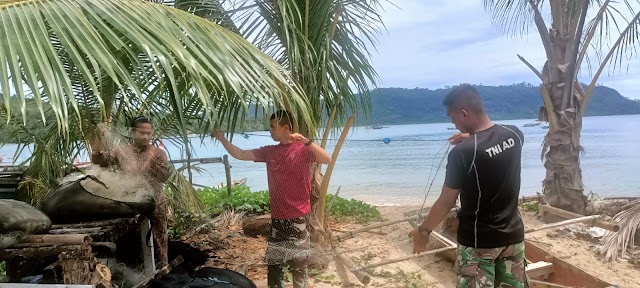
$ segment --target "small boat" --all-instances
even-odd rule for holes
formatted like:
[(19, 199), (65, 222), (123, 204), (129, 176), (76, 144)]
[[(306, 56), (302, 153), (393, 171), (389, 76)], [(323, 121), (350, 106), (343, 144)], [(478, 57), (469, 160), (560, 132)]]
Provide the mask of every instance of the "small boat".
[[(606, 288), (617, 287), (559, 258), (554, 256), (533, 241), (525, 239), (525, 256), (527, 263), (527, 275), (531, 282), (531, 287), (538, 288), (549, 288), (553, 287), (566, 288), (588, 287), (599, 288)], [(441, 240), (436, 240), (439, 244), (436, 248), (440, 247), (448, 242), (455, 245), (457, 225), (458, 221), (456, 212), (450, 212), (448, 216), (442, 224), (445, 230), (441, 235), (445, 238), (445, 242)], [(457, 257), (455, 251), (448, 251), (440, 253), (440, 255), (451, 262), (455, 262)], [(429, 208), (425, 208), (417, 221), (408, 222), (415, 227), (416, 223), (420, 223), (428, 213)], [(420, 210), (417, 210), (404, 213), (405, 218), (416, 217)]]
[(458, 130), (454, 127), (448, 127), (447, 130)]
[(528, 123), (523, 125), (523, 127), (533, 127), (538, 126), (542, 123), (540, 122), (536, 122), (538, 123)]
[(381, 125), (374, 125), (370, 127), (373, 129), (380, 129), (385, 128)]

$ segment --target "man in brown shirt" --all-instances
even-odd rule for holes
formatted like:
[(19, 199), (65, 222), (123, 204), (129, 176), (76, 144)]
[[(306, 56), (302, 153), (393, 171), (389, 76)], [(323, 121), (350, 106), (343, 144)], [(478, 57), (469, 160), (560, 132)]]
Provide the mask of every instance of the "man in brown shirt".
[(161, 149), (151, 145), (151, 141), (153, 132), (153, 124), (146, 116), (138, 116), (132, 120), (130, 126), (133, 143), (119, 145), (111, 149), (106, 149), (103, 142), (103, 136), (99, 134), (96, 140), (91, 144), (92, 152), (92, 162), (103, 167), (116, 166), (120, 168), (123, 173), (137, 173), (140, 177), (148, 182), (154, 193), (156, 208), (153, 215), (152, 224), (152, 228), (159, 266), (163, 267), (168, 264), (167, 201), (163, 194), (163, 184), (168, 178), (170, 174), (168, 159), (166, 153)]

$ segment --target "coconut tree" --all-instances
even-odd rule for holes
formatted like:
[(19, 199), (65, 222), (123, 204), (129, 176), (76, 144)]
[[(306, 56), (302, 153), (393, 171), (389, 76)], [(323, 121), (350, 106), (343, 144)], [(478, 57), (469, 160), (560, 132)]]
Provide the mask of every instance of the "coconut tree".
[[(176, 7), (181, 6), (185, 11), (160, 3), (138, 0), (38, 0), (18, 1), (0, 0), (0, 91), (4, 97), (2, 113), (6, 121), (24, 125), (26, 120), (25, 99), (32, 98), (38, 103), (43, 125), (49, 125), (45, 137), (35, 137), (27, 128), (17, 131), (33, 143), (33, 154), (27, 161), (29, 165), (25, 173), (24, 187), (35, 202), (70, 167), (73, 156), (90, 147), (87, 143), (94, 138), (97, 124), (107, 122), (120, 127), (133, 114), (143, 113), (155, 118), (157, 130), (175, 136), (188, 150), (187, 128), (195, 124), (204, 127), (217, 126), (224, 122), (232, 128), (247, 112), (249, 106), (267, 110), (286, 104), (298, 115), (301, 122), (314, 125), (306, 97), (282, 66), (239, 35), (211, 21), (218, 18), (207, 10), (213, 1), (173, 1)], [(11, 95), (15, 95), (21, 107), (20, 111), (11, 110)]]
[[(274, 59), (290, 72), (293, 80), (302, 88), (310, 105), (312, 121), (308, 121), (298, 118), (297, 125), (300, 133), (312, 139), (323, 139), (319, 143), (324, 147), (331, 131), (337, 132), (333, 127), (341, 127), (353, 112), (357, 111), (366, 116), (370, 106), (369, 89), (376, 84), (377, 75), (371, 64), (369, 49), (374, 47), (375, 39), (383, 25), (379, 13), (381, 7), (379, 0), (357, 0), (353, 1), (335, 0), (320, 1), (304, 0), (288, 1), (266, 0), (263, 1), (229, 1), (225, 3), (241, 34)], [(329, 178), (323, 179), (319, 164), (314, 170), (312, 200), (312, 221), (315, 232), (323, 233), (323, 214)], [(319, 134), (319, 128), (324, 128), (327, 133)], [(283, 108), (289, 108), (289, 104), (285, 102)]]
[[(540, 70), (521, 56), (517, 56), (543, 81), (540, 90), (544, 105), (540, 117), (549, 122), (549, 129), (543, 143), (542, 155), (547, 173), (543, 183), (545, 201), (554, 206), (578, 213), (584, 213), (587, 203), (587, 198), (584, 193), (580, 163), (580, 136), (583, 117), (589, 100), (600, 76), (606, 67), (619, 68), (627, 58), (635, 53), (635, 46), (640, 35), (640, 12), (633, 11), (633, 1), (587, 0), (553, 0), (549, 1), (533, 0), (483, 0), (485, 8), (492, 14), (494, 21), (502, 30), (522, 35), (526, 33), (529, 26), (534, 25), (543, 44), (546, 61)], [(576, 78), (585, 59), (590, 67), (597, 67), (588, 85), (583, 86)]]

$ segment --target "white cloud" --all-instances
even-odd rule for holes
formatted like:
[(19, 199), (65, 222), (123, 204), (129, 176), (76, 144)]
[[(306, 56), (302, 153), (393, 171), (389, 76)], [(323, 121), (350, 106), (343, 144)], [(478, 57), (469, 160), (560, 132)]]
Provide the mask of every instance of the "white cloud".
[[(529, 30), (529, 34), (523, 37), (511, 37), (499, 31), (491, 22), (491, 15), (485, 11), (482, 2), (477, 0), (435, 1), (411, 0), (392, 0), (394, 5), (385, 4), (382, 18), (388, 31), (379, 36), (377, 50), (373, 55), (373, 63), (381, 78), (380, 87), (422, 87), (434, 89), (465, 82), (495, 85), (522, 82), (540, 83), (539, 79), (517, 58), (518, 53), (539, 69), (544, 63), (545, 56), (537, 31), (533, 28)], [(635, 85), (634, 80), (640, 79), (640, 59), (633, 58), (627, 62), (622, 71), (618, 69), (613, 75), (607, 74), (611, 69), (606, 70), (597, 82), (616, 89), (627, 98), (640, 99), (640, 88)], [(584, 70), (580, 75), (580, 81), (590, 81), (588, 71)]]

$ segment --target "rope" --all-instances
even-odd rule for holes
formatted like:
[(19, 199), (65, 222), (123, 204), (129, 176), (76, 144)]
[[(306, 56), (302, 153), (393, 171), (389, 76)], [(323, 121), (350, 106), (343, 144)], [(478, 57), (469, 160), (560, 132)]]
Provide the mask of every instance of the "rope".
[[(448, 141), (448, 138), (444, 138), (440, 139), (401, 139), (393, 140), (393, 142), (397, 142), (395, 141), (402, 142), (433, 142)], [(384, 139), (345, 139), (345, 141), (356, 142), (377, 142), (384, 141)], [(246, 133), (242, 132), (243, 133), (234, 133), (236, 134), (252, 136), (265, 137), (270, 137), (272, 136), (259, 134), (250, 133)], [(334, 139), (330, 138), (331, 139), (327, 139), (327, 141), (338, 141), (338, 139)], [(389, 138), (384, 138), (387, 139), (392, 140)], [(313, 140), (317, 140), (319, 139), (315, 139)]]
[[(443, 163), (445, 158), (447, 157), (450, 147), (451, 149), (451, 145), (448, 141), (446, 144), (442, 146), (438, 152), (434, 155), (430, 172), (429, 177), (428, 179), (432, 179), (430, 183), (427, 189), (427, 186), (425, 186), (425, 196), (422, 204), (418, 214), (416, 216), (416, 223), (419, 222), (421, 216), (424, 209), (425, 204), (434, 182)], [(442, 158), (439, 164), (435, 174), (432, 178), (431, 177), (436, 158), (437, 155), (441, 152), (444, 147), (448, 147)]]

